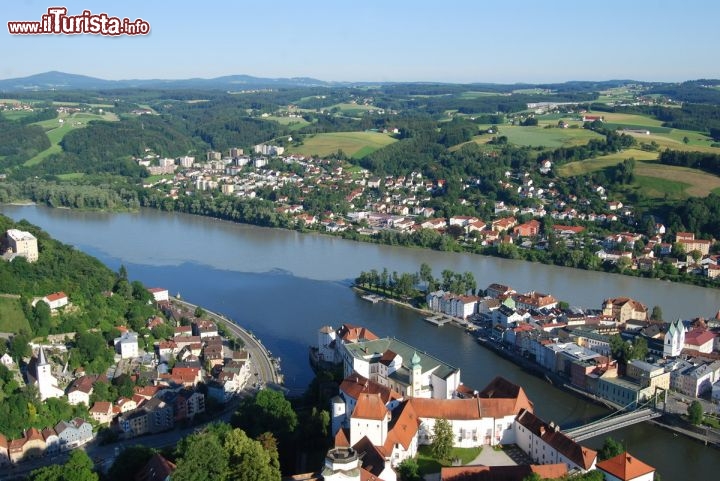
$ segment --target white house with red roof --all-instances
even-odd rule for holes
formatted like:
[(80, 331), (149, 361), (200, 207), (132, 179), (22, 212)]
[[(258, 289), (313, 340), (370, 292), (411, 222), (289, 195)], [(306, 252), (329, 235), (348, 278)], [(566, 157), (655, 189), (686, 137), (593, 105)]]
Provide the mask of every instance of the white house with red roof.
[(697, 351), (701, 353), (711, 353), (713, 350), (716, 334), (713, 332), (703, 328), (695, 328), (684, 334), (684, 348)]
[(169, 301), (169, 291), (165, 288), (156, 287), (154, 288), (149, 288), (147, 289), (153, 296), (155, 302)]
[(40, 299), (36, 300), (33, 304), (33, 306), (39, 301), (43, 301), (49, 306), (51, 310), (55, 310), (67, 306), (69, 302), (68, 296), (62, 291), (58, 291), (47, 295)]
[(596, 468), (603, 473), (605, 481), (653, 481), (655, 474), (655, 468), (643, 462), (627, 453), (621, 453), (619, 455), (597, 463)]

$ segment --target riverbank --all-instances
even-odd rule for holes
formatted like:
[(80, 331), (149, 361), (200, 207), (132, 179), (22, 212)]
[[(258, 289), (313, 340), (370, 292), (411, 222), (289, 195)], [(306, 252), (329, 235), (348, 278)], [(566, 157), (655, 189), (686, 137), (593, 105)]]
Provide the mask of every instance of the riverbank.
[[(406, 247), (443, 252), (454, 252), (534, 263), (586, 271), (616, 274), (629, 277), (664, 280), (670, 282), (707, 288), (720, 287), (719, 281), (700, 275), (691, 274), (669, 273), (661, 269), (645, 270), (634, 268), (620, 268), (600, 262), (595, 269), (590, 267), (592, 263), (583, 266), (574, 261), (572, 257), (552, 259), (543, 250), (519, 248), (514, 245), (510, 254), (494, 246), (483, 246), (469, 242), (460, 243), (455, 239), (444, 235), (433, 245), (420, 244), (409, 234), (387, 230), (381, 230), (370, 235), (354, 230), (349, 230), (334, 232), (317, 228), (311, 228), (305, 225), (295, 225), (293, 217), (269, 223), (265, 217), (234, 220), (220, 213), (214, 216), (212, 212), (200, 214), (172, 208), (169, 212), (177, 212), (235, 223), (275, 229), (289, 230), (303, 234), (313, 234), (365, 243)], [(73, 206), (48, 206), (55, 208), (60, 207), (83, 211), (118, 212), (133, 212), (136, 208), (90, 209), (78, 209)], [(40, 205), (29, 199), (25, 204), (20, 200), (6, 205)], [(166, 213), (165, 208), (145, 205), (144, 207)], [(390, 234), (383, 235), (386, 231)]]
[(241, 327), (233, 321), (221, 314), (209, 311), (205, 308), (177, 298), (171, 298), (171, 304), (179, 306), (181, 310), (191, 316), (195, 309), (201, 307), (207, 317), (216, 322), (222, 323), (226, 327), (244, 343), (244, 348), (249, 352), (251, 361), (255, 364), (256, 373), (259, 383), (273, 387), (280, 387), (283, 383), (283, 378), (280, 367), (280, 358), (274, 358), (271, 353), (254, 334)]

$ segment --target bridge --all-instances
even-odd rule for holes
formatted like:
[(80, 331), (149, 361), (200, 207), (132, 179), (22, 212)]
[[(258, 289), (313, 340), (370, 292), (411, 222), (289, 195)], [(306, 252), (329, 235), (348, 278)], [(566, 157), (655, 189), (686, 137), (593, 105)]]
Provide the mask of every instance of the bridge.
[(622, 414), (618, 412), (588, 424), (571, 429), (562, 431), (570, 438), (578, 442), (619, 429), (635, 424), (659, 417), (663, 414), (654, 408), (646, 407)]

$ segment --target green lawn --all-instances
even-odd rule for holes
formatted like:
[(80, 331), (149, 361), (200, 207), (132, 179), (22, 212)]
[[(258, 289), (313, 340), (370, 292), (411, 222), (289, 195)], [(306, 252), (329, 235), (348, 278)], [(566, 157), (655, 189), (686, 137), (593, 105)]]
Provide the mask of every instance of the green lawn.
[(298, 153), (304, 155), (313, 155), (321, 157), (331, 156), (341, 149), (347, 155), (356, 158), (360, 158), (371, 153), (396, 141), (397, 140), (389, 135), (376, 132), (364, 131), (358, 132), (346, 132), (324, 133), (308, 136), (303, 138), (303, 145), (290, 147), (288, 153)]
[[(509, 143), (517, 145), (535, 147), (541, 146), (551, 148), (570, 146), (583, 145), (592, 139), (599, 139), (603, 137), (594, 132), (587, 129), (579, 129), (545, 128), (541, 126), (531, 127), (501, 125), (499, 128), (499, 135), (507, 137)], [(494, 135), (487, 134), (474, 138), (477, 143), (485, 143), (491, 140)]]
[(23, 312), (19, 299), (0, 297), (0, 332), (8, 332), (17, 333), (24, 329), (30, 332), (30, 326)]
[(265, 117), (264, 116), (263, 120), (269, 120), (277, 122), (282, 125), (288, 126), (292, 131), (298, 130), (307, 125), (309, 125), (308, 121), (301, 117), (295, 117), (273, 116)]
[(562, 177), (567, 177), (587, 174), (619, 163), (631, 157), (638, 161), (655, 160), (659, 157), (657, 152), (649, 152), (636, 149), (630, 149), (600, 157), (568, 163), (558, 167), (558, 174)]
[[(439, 461), (432, 456), (431, 447), (427, 445), (423, 445), (418, 447), (417, 461), (420, 474), (424, 475), (432, 473), (439, 473), (442, 466), (451, 466), (450, 461)], [(477, 448), (453, 448), (450, 459), (459, 458), (462, 465), (466, 465), (475, 459), (483, 449), (479, 447)]]
[(682, 199), (687, 198), (686, 190), (692, 185), (684, 182), (660, 178), (636, 175), (633, 184), (639, 188), (639, 190), (643, 192), (646, 197), (663, 199), (667, 197), (674, 199)]

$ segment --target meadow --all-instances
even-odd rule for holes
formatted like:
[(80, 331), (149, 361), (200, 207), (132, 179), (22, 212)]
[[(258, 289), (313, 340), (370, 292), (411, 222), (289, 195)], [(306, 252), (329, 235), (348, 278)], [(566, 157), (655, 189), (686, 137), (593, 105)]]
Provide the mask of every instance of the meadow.
[[(603, 138), (600, 135), (587, 129), (555, 128), (545, 128), (541, 126), (534, 127), (530, 126), (526, 127), (520, 126), (500, 125), (498, 135), (507, 137), (509, 143), (522, 146), (556, 148), (561, 147), (581, 145), (586, 144), (589, 140)], [(487, 134), (473, 138), (475, 142), (481, 144), (489, 142), (496, 135), (490, 134)]]
[(389, 135), (376, 132), (366, 131), (357, 131), (355, 132), (346, 132), (324, 133), (308, 136), (303, 138), (303, 145), (295, 146), (288, 148), (289, 153), (296, 153), (304, 155), (324, 157), (334, 155), (341, 149), (345, 155), (355, 158), (361, 158), (396, 141), (397, 140)]
[(0, 297), (0, 332), (12, 332), (17, 333), (23, 330), (30, 331), (30, 326), (23, 312), (19, 299), (10, 297)]
[[(31, 166), (39, 163), (52, 154), (60, 153), (62, 150), (60, 143), (67, 133), (78, 128), (84, 128), (90, 121), (97, 120), (115, 121), (119, 119), (114, 113), (106, 113), (102, 115), (81, 112), (69, 114), (60, 114), (58, 118), (41, 121), (34, 124), (43, 127), (52, 145), (47, 149), (26, 161), (24, 165)], [(62, 124), (58, 120), (63, 120)]]

